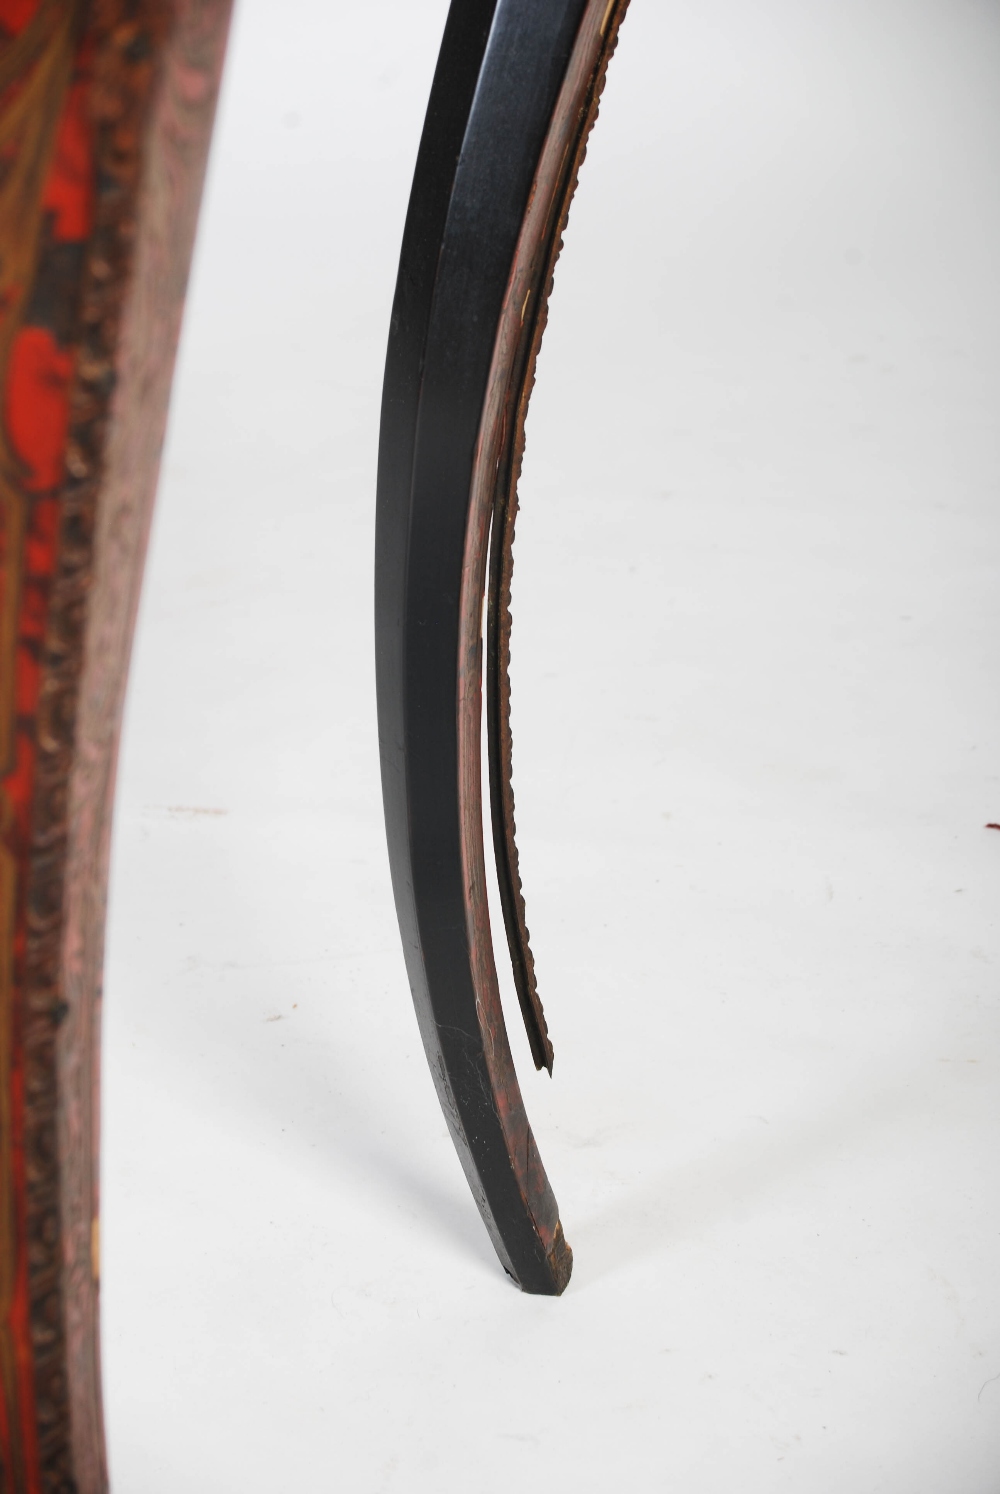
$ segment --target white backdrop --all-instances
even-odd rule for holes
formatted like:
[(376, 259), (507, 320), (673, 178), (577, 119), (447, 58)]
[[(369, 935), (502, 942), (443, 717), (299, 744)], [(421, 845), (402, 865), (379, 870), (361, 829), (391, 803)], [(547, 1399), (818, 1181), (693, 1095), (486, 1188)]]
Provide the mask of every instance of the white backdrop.
[(442, 0), (240, 0), (205, 204), (131, 686), (116, 829), (106, 1003), (103, 1332), (115, 1494), (271, 1494), (300, 1489), (403, 1494), (653, 1494), (994, 1494), (1000, 1486), (1000, 1268), (998, 911), (1000, 788), (998, 519), (1000, 7), (986, 0), (633, 0), (570, 224), (531, 414), (515, 577), (515, 773), (529, 922), (556, 1052), (555, 1079), (533, 1075), (515, 1013), (511, 1027), (527, 1102), (577, 1263), (563, 1300), (519, 1296), (496, 1264), (438, 1112), (406, 989), (383, 849), (372, 678), (371, 561), (380, 372), (409, 181), (446, 6)]

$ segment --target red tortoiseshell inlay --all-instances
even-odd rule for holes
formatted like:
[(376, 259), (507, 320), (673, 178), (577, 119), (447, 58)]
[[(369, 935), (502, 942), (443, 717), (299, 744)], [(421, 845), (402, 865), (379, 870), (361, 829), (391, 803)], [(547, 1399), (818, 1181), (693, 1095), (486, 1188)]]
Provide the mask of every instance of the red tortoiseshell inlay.
[(0, 1260), (0, 1488), (41, 1491), (31, 1315), (27, 1209), (32, 1170), (25, 1146), (24, 969), (27, 940), (26, 889), (36, 762), (41, 660), (47, 622), (49, 591), (56, 565), (69, 416), (69, 391), (74, 369), (79, 268), (91, 225), (94, 189), (92, 132), (87, 113), (87, 57), (79, 42), (79, 5), (72, 0), (0, 0), (0, 493)]

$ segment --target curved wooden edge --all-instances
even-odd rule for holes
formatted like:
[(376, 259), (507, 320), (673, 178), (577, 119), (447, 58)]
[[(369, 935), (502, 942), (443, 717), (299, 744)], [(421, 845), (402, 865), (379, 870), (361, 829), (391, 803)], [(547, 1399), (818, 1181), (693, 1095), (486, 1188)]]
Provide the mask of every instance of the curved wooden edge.
[[(427, 1057), (460, 1159), (503, 1266), (525, 1291), (559, 1295), (568, 1283), (572, 1259), (518, 1087), (499, 995), (486, 889), (481, 782), (482, 626), (489, 539), (499, 495), (506, 501), (542, 320), (539, 314), (610, 46), (624, 7), (616, 0), (457, 0), (450, 12), (414, 180), (389, 339), (380, 444), (376, 563), (376, 632), (380, 741), (390, 864), (408, 974)], [(528, 1029), (545, 1061), (544, 1019), (530, 1002)]]
[(102, 1494), (107, 1487), (99, 1357), (99, 1045), (104, 926), (115, 766), (127, 669), (190, 258), (232, 0), (42, 0), (38, 7), (15, 6), (21, 25), (0, 48), (0, 136), (7, 128), (14, 166), (0, 184), (0, 231), (13, 235), (23, 293), (4, 297), (0, 336), (3, 418), (0, 431), (0, 678), (16, 682), (13, 717), (0, 694), (0, 738), (11, 732), (0, 778), (0, 1482), (4, 1494)]
[(494, 1092), (498, 1095), (514, 1168), (527, 1207), (533, 1211), (532, 1179), (520, 1162), (534, 1147), (520, 1095), (501, 1006), (486, 887), (481, 774), (483, 607), (491, 533), (496, 567), (507, 586), (492, 587), (490, 612), (495, 620), (501, 598), (506, 595), (505, 619), (490, 629), (490, 766), (494, 851), (516, 987), (536, 1067), (552, 1069), (553, 1051), (537, 990), (527, 934), (514, 837), (509, 710), (509, 586), (514, 509), (525, 421), (555, 262), (609, 58), (625, 6), (617, 0), (587, 0), (535, 172), (500, 311), (472, 471), (460, 604), (458, 693), (459, 793), (466, 909), (477, 1008)]
[(496, 871), (514, 982), (535, 1067), (552, 1073), (554, 1053), (540, 997), (527, 924), (517, 848), (513, 785), (510, 666), (513, 548), (518, 502), (517, 492), (525, 445), (525, 424), (558, 258), (590, 133), (596, 121), (608, 67), (629, 0), (606, 0), (590, 9), (582, 27), (572, 74), (568, 76), (545, 148), (512, 272), (504, 313), (504, 332), (498, 341), (480, 447), (491, 454), (481, 468), (482, 504), (493, 509), (490, 538), (486, 681), (491, 818)]

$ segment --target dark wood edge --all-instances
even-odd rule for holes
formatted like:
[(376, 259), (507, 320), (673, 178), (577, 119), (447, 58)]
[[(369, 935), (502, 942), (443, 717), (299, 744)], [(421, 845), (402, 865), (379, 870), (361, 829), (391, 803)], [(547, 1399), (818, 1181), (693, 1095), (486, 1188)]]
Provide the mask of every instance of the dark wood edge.
[(572, 1259), (518, 1087), (499, 996), (486, 892), (481, 783), (482, 613), (499, 456), (514, 438), (509, 401), (518, 398), (538, 321), (518, 292), (526, 275), (538, 290), (551, 266), (553, 235), (562, 221), (617, 9), (615, 0), (457, 0), (451, 8), (419, 155), (403, 246), (387, 356), (380, 445), (376, 554), (376, 645), (380, 743), (390, 865), (409, 980), (428, 1062), (466, 1175), (504, 1267), (526, 1291), (558, 1295), (568, 1282)]
[[(514, 982), (535, 1067), (552, 1073), (554, 1053), (538, 989), (535, 963), (530, 944), (517, 850), (513, 782), (510, 667), (513, 552), (519, 481), (525, 445), (525, 423), (554, 280), (555, 268), (591, 130), (596, 120), (607, 71), (629, 0), (605, 0), (600, 27), (578, 59), (579, 72), (571, 83), (572, 103), (557, 112), (517, 255), (509, 293), (511, 330), (493, 373), (502, 402), (501, 429), (486, 437), (495, 448), (487, 612), (486, 685), (491, 818), (498, 885)], [(581, 75), (588, 66), (592, 69), (585, 84)]]

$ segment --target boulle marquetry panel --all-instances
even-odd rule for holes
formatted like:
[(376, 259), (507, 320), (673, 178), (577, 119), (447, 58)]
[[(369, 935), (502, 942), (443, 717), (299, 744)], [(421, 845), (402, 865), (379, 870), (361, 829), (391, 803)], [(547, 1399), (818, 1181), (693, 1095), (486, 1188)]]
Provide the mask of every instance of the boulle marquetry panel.
[(105, 900), (112, 794), (124, 685), (184, 292), (228, 21), (230, 0), (0, 0), (0, 910), (0, 1489), (5, 1494), (96, 1494), (106, 1486), (99, 1367), (98, 1055)]

